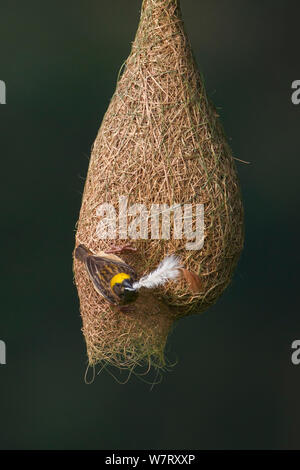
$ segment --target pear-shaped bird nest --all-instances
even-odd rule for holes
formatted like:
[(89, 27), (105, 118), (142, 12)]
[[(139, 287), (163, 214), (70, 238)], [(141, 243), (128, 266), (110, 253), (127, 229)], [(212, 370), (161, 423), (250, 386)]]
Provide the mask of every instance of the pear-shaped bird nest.
[[(179, 258), (188, 275), (176, 281), (171, 281), (155, 289), (142, 289), (131, 311), (125, 312), (109, 304), (95, 289), (84, 264), (74, 259), (75, 282), (78, 290), (89, 364), (105, 363), (132, 370), (135, 366), (145, 363), (159, 367), (165, 366), (164, 350), (168, 334), (175, 320), (189, 314), (202, 312), (214, 303), (229, 283), (243, 246), (243, 211), (234, 161), (215, 108), (208, 100), (203, 83), (193, 57), (190, 44), (184, 29), (178, 0), (144, 0), (138, 30), (127, 60), (93, 146), (76, 234), (76, 247), (82, 243), (95, 254), (109, 251), (112, 245), (130, 244), (137, 250), (121, 253), (122, 260), (133, 268), (139, 277), (155, 269), (165, 257), (174, 254)], [(188, 273), (197, 274), (200, 280), (195, 289)]]

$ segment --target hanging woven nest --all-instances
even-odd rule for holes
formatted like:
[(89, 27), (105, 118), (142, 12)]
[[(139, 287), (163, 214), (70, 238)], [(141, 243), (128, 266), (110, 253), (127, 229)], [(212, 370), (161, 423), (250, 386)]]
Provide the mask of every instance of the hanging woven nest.
[[(103, 363), (132, 370), (135, 366), (147, 363), (159, 368), (165, 365), (164, 351), (169, 331), (175, 320), (187, 315), (202, 312), (214, 303), (229, 283), (243, 246), (243, 211), (234, 161), (215, 109), (206, 96), (204, 85), (194, 60), (190, 44), (183, 26), (179, 0), (144, 0), (138, 29), (132, 48), (93, 146), (76, 234), (76, 247), (82, 243), (95, 254), (109, 250), (112, 244), (132, 244), (137, 250), (119, 256), (141, 276), (153, 270), (166, 256), (174, 254), (179, 257), (184, 268), (198, 275), (201, 281), (195, 293), (185, 278), (151, 290), (142, 289), (133, 310), (125, 313), (111, 306), (94, 288), (84, 263), (74, 258), (74, 274), (80, 300), (80, 306), (89, 364)], [(163, 218), (165, 213), (170, 229), (153, 224)], [(106, 207), (106, 229), (103, 219)], [(177, 225), (181, 215), (184, 223)], [(201, 232), (201, 220), (205, 224)], [(194, 240), (190, 236), (197, 233)]]

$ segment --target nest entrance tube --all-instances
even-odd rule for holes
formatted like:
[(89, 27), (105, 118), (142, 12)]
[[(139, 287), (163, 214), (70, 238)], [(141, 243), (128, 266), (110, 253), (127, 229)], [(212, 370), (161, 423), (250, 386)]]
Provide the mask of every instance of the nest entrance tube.
[[(162, 369), (165, 365), (164, 350), (170, 328), (177, 319), (189, 314), (202, 312), (215, 302), (229, 283), (243, 246), (243, 210), (234, 161), (215, 109), (207, 98), (204, 86), (193, 57), (189, 41), (184, 30), (179, 0), (143, 0), (139, 26), (131, 51), (93, 146), (76, 234), (76, 246), (82, 243), (95, 253), (109, 250), (112, 244), (132, 243), (138, 251), (121, 256), (140, 276), (156, 268), (166, 255), (177, 254), (186, 268), (199, 274), (202, 288), (196, 293), (191, 292), (184, 280), (150, 291), (142, 291), (135, 305), (135, 311), (124, 314), (110, 306), (94, 289), (83, 264), (74, 258), (74, 273), (80, 301), (80, 307), (90, 366), (102, 363), (131, 370), (137, 365), (145, 363)], [(153, 210), (159, 209), (161, 218), (168, 211), (172, 223), (166, 235), (160, 227), (153, 235)], [(189, 234), (196, 234), (197, 222), (193, 218), (202, 207), (204, 224), (203, 236), (192, 240)], [(185, 209), (192, 221), (190, 226), (183, 220), (181, 239), (174, 224), (176, 207), (184, 220)], [(137, 226), (136, 217), (142, 207), (146, 212), (147, 223), (136, 238), (131, 236)], [(104, 234), (103, 207), (111, 223)], [(121, 208), (127, 211), (120, 216)]]

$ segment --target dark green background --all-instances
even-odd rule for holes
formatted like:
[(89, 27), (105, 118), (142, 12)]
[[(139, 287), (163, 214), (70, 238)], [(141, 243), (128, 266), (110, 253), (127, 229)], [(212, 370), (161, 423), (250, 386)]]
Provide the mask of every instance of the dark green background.
[(86, 359), (77, 294), (72, 281), (72, 254), (75, 228), (91, 146), (114, 89), (119, 69), (129, 52), (138, 22), (141, 0), (79, 1), (0, 1), (0, 78), (7, 84), (7, 105), (0, 105), (1, 197), (1, 301), (0, 338), (7, 343), (7, 365), (0, 367), (0, 449), (155, 449), (300, 448), (300, 368), (291, 364), (291, 342), (300, 338), (298, 294), (299, 194), (299, 137), (300, 107), (291, 103), (291, 82), (300, 78), (299, 47), (299, 1), (207, 0), (181, 0), (186, 27), (210, 97), (218, 107), (235, 156), (252, 163), (248, 165), (237, 162), (246, 213), (246, 245), (232, 284), (214, 307), (204, 314), (182, 320), (171, 335), (168, 348), (172, 358), (178, 357), (178, 364), (154, 389), (133, 377), (127, 385), (119, 385), (104, 371), (90, 387), (83, 382)]

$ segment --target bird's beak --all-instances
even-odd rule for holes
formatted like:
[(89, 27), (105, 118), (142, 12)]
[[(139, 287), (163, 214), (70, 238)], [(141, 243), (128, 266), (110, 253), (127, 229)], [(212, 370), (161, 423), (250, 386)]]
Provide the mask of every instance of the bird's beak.
[(128, 280), (124, 280), (123, 282), (124, 290), (128, 291), (129, 292), (135, 292), (136, 290)]

